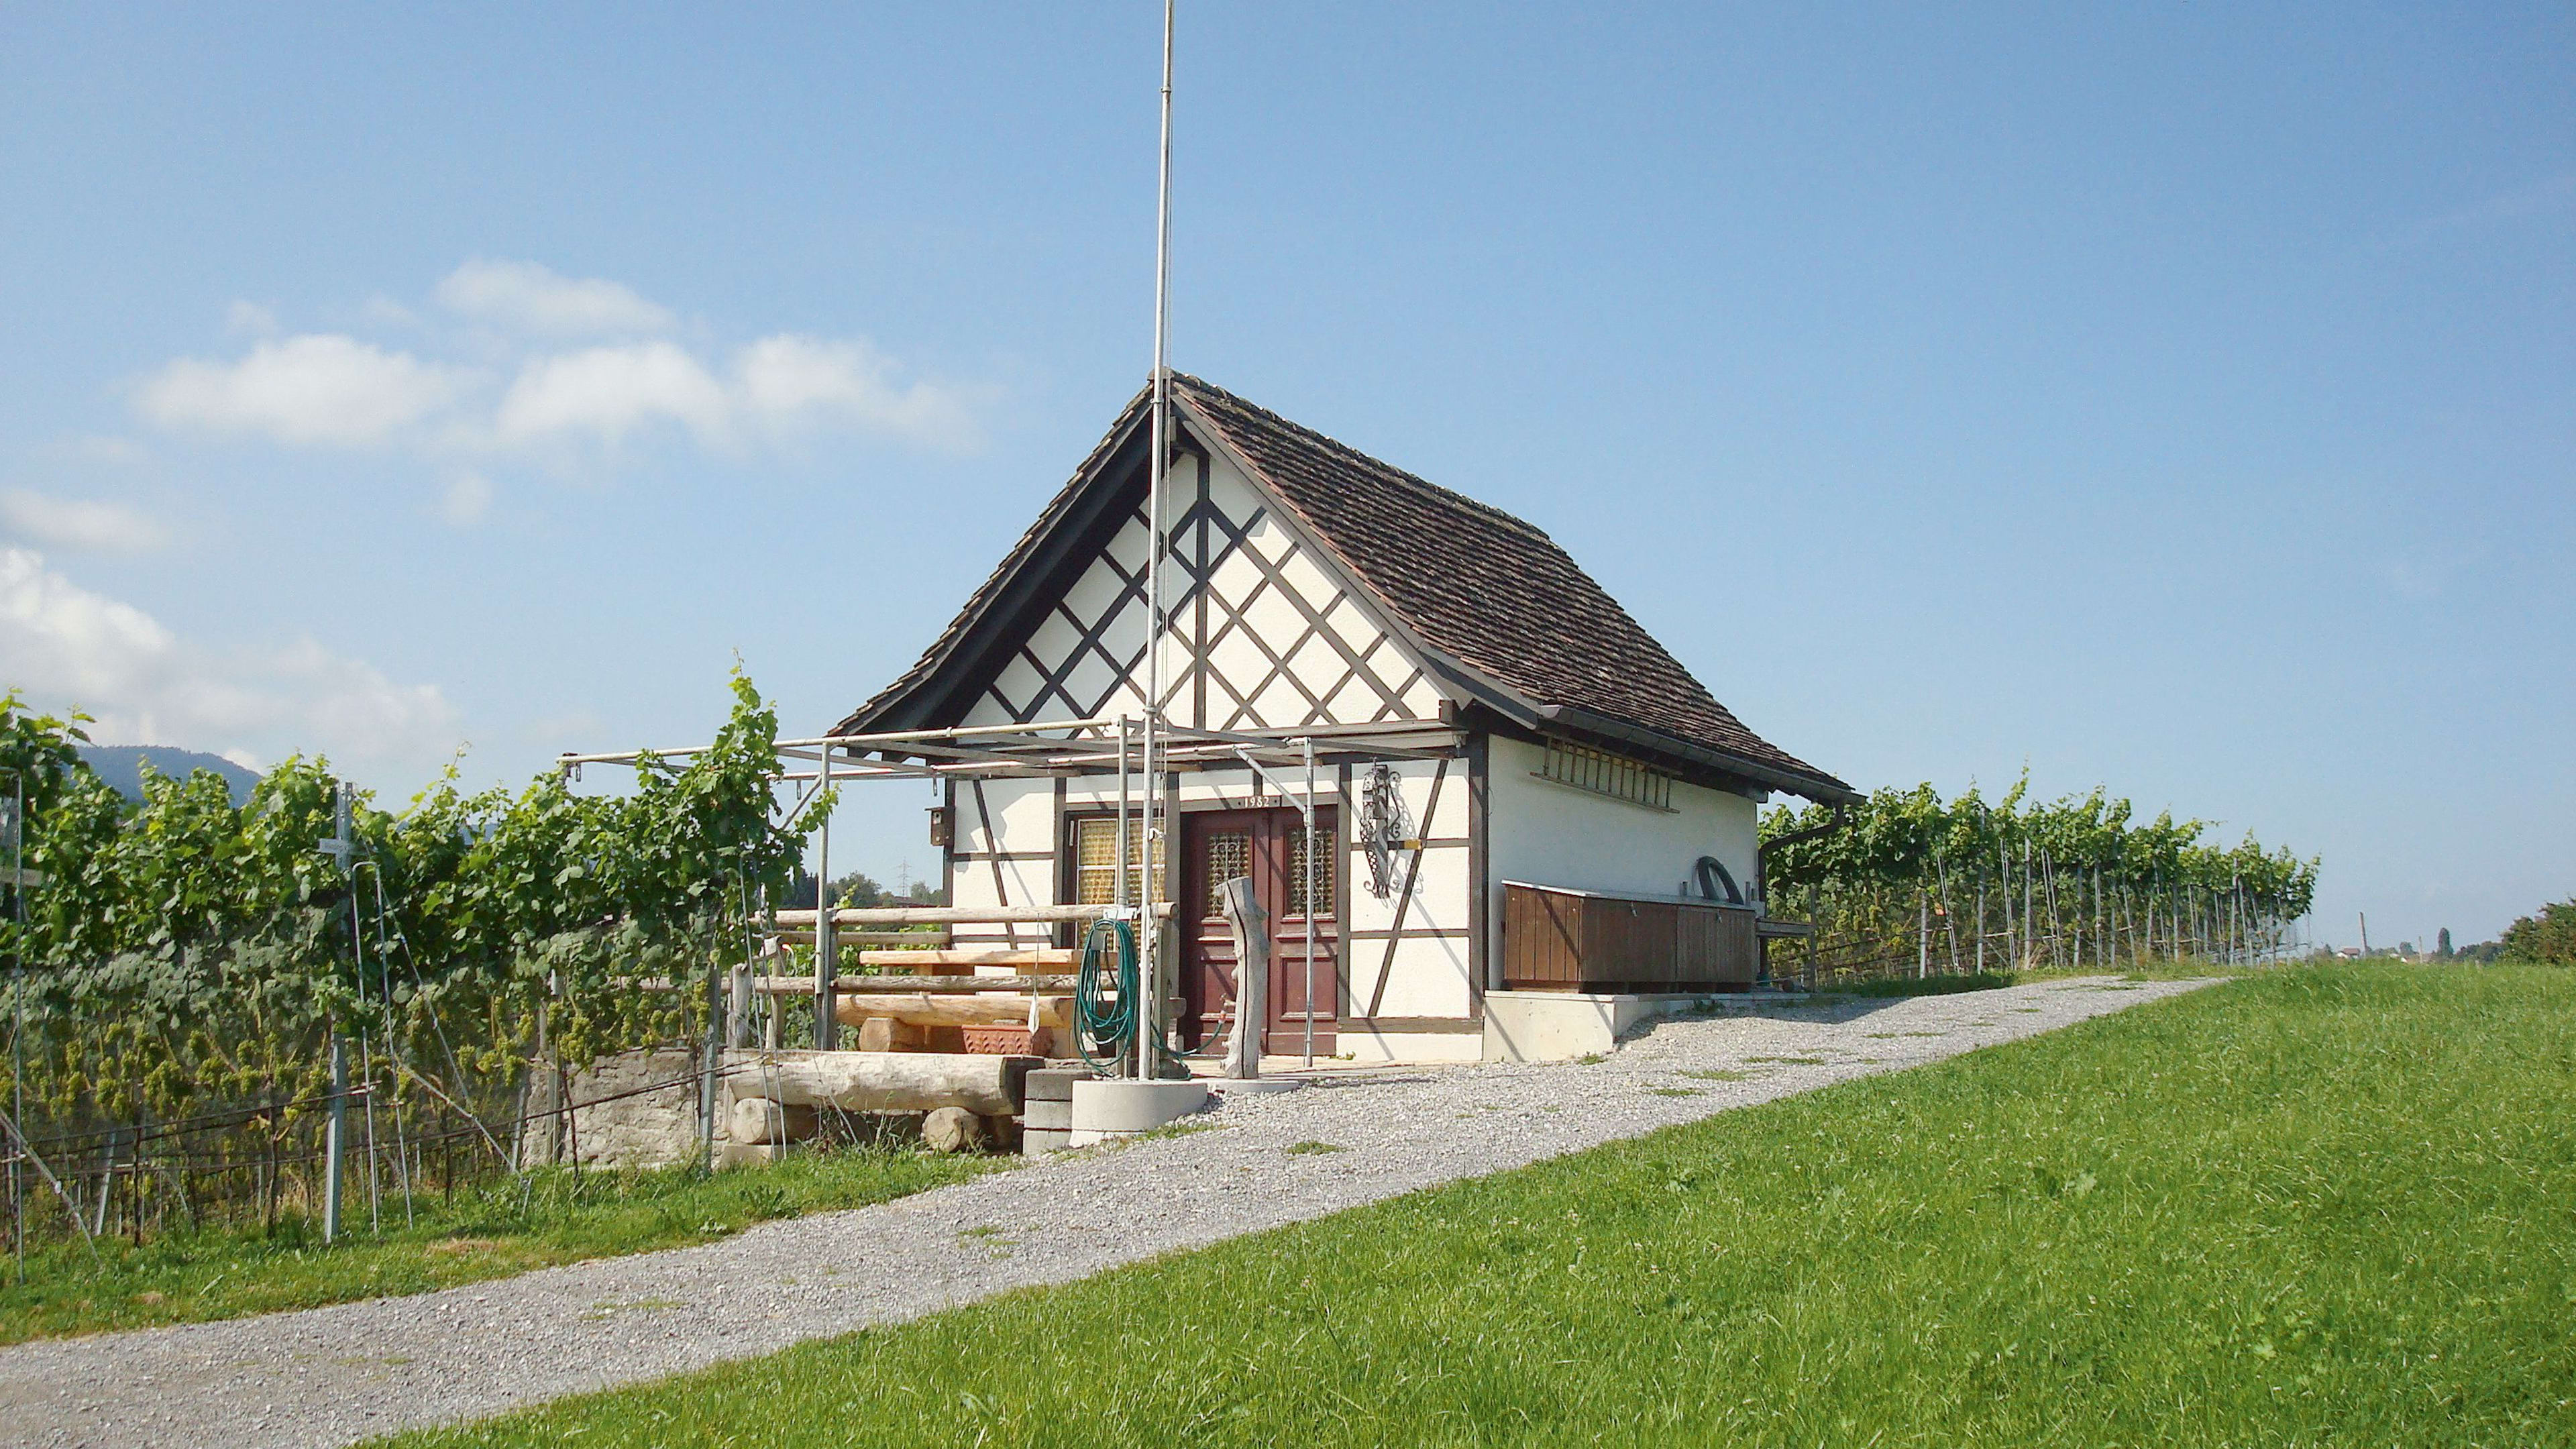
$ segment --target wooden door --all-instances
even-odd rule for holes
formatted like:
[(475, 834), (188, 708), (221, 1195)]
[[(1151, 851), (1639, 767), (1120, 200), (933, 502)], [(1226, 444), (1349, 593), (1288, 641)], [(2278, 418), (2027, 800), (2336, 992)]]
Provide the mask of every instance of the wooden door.
[(1196, 1048), (1220, 1033), (1236, 993), (1237, 960), (1217, 889), (1228, 879), (1248, 875), (1270, 923), (1271, 970), (1264, 1054), (1302, 1055), (1307, 1037), (1307, 950), (1311, 930), (1314, 1048), (1319, 1057), (1333, 1052), (1340, 1000), (1337, 916), (1339, 854), (1334, 811), (1317, 810), (1314, 883), (1315, 912), (1306, 910), (1304, 824), (1293, 808), (1185, 813), (1181, 924), (1185, 1041)]

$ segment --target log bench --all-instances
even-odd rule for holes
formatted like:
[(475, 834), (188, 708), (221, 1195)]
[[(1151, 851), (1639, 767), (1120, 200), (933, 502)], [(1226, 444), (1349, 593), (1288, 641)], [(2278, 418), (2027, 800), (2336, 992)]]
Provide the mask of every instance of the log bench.
[[(1005, 1146), (1016, 1139), (1016, 1118), (1023, 1110), (1027, 1073), (1044, 1063), (1035, 1057), (915, 1052), (771, 1051), (737, 1048), (724, 1053), (719, 1120), (728, 1138), (720, 1158), (727, 1164), (771, 1160), (788, 1144), (813, 1137), (829, 1113), (925, 1114), (925, 1138), (951, 1151), (976, 1140)], [(959, 1117), (975, 1118), (973, 1130), (960, 1134)]]

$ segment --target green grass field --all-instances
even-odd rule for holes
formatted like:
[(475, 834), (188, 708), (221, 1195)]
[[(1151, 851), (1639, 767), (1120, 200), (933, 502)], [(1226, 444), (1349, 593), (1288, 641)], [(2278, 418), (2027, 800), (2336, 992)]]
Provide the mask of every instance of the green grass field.
[(578, 1260), (704, 1242), (766, 1219), (876, 1203), (974, 1175), (1006, 1162), (882, 1149), (799, 1155), (773, 1168), (705, 1176), (691, 1171), (614, 1172), (549, 1169), (478, 1192), (461, 1192), (452, 1205), (427, 1195), (416, 1200), (417, 1222), (406, 1226), (399, 1197), (385, 1199), (382, 1236), (369, 1234), (363, 1194), (340, 1242), (327, 1248), (303, 1219), (287, 1219), (274, 1232), (172, 1233), (135, 1247), (118, 1238), (99, 1242), (103, 1268), (94, 1265), (77, 1241), (50, 1244), (28, 1256), (28, 1282), (18, 1286), (0, 1258), (0, 1343), (65, 1334), (232, 1317), (436, 1289)]
[(2547, 1445), (2576, 1443), (2576, 972), (2335, 966), (2272, 972), (1921, 1070), (1837, 1087), (1588, 1153), (1105, 1275), (707, 1372), (400, 1441), (407, 1446), (984, 1444)]

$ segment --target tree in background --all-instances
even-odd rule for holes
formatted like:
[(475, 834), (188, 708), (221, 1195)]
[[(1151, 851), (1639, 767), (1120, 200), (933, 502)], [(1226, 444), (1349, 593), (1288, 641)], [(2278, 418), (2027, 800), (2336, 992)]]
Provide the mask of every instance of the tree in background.
[(2576, 965), (2576, 897), (2566, 901), (2546, 905), (2537, 914), (2517, 919), (2505, 932), (2499, 942), (2502, 959), (2557, 965)]
[[(896, 905), (947, 905), (945, 888), (916, 878), (889, 885), (855, 869), (831, 882), (834, 908), (868, 908)], [(796, 865), (776, 904), (784, 909), (813, 909), (816, 900), (813, 875)]]

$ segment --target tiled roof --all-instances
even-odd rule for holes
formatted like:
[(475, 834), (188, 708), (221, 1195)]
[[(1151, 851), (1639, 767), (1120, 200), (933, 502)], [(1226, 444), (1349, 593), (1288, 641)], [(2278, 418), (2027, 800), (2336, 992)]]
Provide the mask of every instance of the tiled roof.
[[(1849, 786), (1766, 742), (1745, 726), (1542, 531), (1509, 514), (1408, 474), (1194, 377), (1174, 374), (1174, 394), (1185, 416), (1251, 467), (1401, 628), (1470, 673), (1552, 717), (1569, 710), (1645, 732), (1631, 743), (1654, 745), (1657, 737), (1746, 766), (1752, 778), (1819, 799), (1848, 796)], [(1146, 401), (1142, 395), (920, 663), (841, 726), (844, 733), (870, 728), (885, 704), (928, 681), (1097, 473)], [(1599, 723), (1567, 715), (1564, 722), (1597, 734)]]
[(1537, 704), (1571, 706), (1820, 783), (1841, 784), (1750, 731), (1542, 531), (1514, 516), (1418, 478), (1195, 378), (1175, 377), (1176, 391), (1296, 509), (1305, 525), (1424, 642)]

